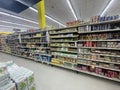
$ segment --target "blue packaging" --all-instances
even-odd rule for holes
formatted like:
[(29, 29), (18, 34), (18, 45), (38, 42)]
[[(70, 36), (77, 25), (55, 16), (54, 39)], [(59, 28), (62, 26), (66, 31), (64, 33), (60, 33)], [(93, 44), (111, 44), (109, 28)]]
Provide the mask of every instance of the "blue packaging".
[(106, 18), (106, 17), (104, 15), (103, 20), (104, 22)]
[(98, 20), (96, 21), (100, 22), (100, 18), (102, 17), (98, 16)]
[(112, 15), (110, 20), (113, 20), (114, 18)]
[(103, 17), (100, 17), (100, 22), (104, 21), (103, 20)]
[(108, 21), (112, 19), (111, 18), (109, 15), (107, 18)]

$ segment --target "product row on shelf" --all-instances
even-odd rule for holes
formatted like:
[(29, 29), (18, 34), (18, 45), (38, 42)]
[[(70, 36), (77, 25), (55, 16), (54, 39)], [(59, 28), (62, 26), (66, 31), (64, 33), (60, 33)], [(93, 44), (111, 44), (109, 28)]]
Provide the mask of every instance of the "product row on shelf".
[(0, 35), (0, 47), (1, 51), (8, 52), (6, 53), (11, 53), (11, 49), (9, 45), (8, 44), (7, 35)]
[(34, 73), (30, 70), (23, 67), (20, 67), (13, 62), (14, 61), (8, 61), (10, 62), (0, 63), (0, 90), (36, 90), (34, 80)]
[(61, 67), (88, 74), (108, 79), (115, 81), (120, 82), (120, 24), (120, 20), (118, 20), (117, 16), (113, 16), (115, 17), (105, 17), (100, 20), (102, 21), (94, 21), (101, 17), (98, 17), (93, 19), (90, 24), (85, 24), (77, 26), (50, 30), (45, 30), (23, 33), (13, 34), (14, 40), (14, 42), (12, 38), (8, 38), (8, 42), (5, 43), (10, 46), (13, 45), (13, 46), (9, 48), (13, 48), (14, 46), (13, 52), (10, 52), (14, 55), (30, 59), (37, 61), (45, 62), (46, 63)]

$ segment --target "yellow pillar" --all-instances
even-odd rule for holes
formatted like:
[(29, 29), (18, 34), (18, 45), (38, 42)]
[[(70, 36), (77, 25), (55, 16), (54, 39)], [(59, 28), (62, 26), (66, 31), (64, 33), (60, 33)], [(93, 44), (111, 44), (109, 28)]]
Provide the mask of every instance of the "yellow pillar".
[(45, 29), (46, 27), (46, 22), (45, 13), (45, 9), (44, 0), (41, 0), (38, 4), (37, 2), (38, 14), (38, 18), (39, 26), (41, 29)]

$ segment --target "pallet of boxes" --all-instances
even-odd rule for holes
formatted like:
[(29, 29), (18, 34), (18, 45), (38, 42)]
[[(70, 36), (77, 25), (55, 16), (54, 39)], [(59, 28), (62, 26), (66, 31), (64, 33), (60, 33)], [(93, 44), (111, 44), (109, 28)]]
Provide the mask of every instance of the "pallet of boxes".
[(2, 63), (0, 65), (0, 90), (36, 90), (35, 88), (34, 77), (34, 73), (30, 70), (23, 67), (20, 67), (11, 61), (10, 62)]

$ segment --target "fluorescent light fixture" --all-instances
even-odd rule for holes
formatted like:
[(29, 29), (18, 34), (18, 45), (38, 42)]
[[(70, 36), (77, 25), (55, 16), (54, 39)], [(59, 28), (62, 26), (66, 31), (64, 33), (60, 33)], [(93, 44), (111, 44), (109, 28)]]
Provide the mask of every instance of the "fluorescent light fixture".
[(29, 28), (23, 28), (11, 26), (6, 25), (8, 26), (4, 25), (0, 25), (0, 29), (2, 27), (10, 28), (14, 28), (25, 29), (27, 30)]
[[(34, 24), (38, 24), (38, 22), (36, 22), (23, 18), (13, 15), (3, 12), (0, 12), (0, 14), (7, 16), (8, 16), (22, 20), (34, 23)], [(35, 9), (30, 7), (30, 9), (36, 12), (39, 12)], [(48, 24), (47, 27), (49, 27)], [(31, 26), (30, 25), (30, 27), (31, 27)]]
[(72, 5), (70, 1), (71, 0), (67, 0), (67, 2), (75, 18), (75, 20), (78, 20), (74, 10), (73, 9)]
[(0, 20), (0, 22), (11, 24), (16, 25), (27, 27), (32, 28), (37, 28), (39, 27), (34, 27), (26, 25), (15, 23), (7, 21), (4, 21)]
[(4, 27), (0, 27), (0, 31), (2, 29), (10, 29), (12, 28)]
[(32, 7), (30, 7), (28, 8), (37, 13), (38, 13), (38, 10)]
[(47, 18), (55, 22), (64, 27), (66, 27), (66, 26), (54, 19), (47, 15), (45, 15), (46, 17)]
[[(58, 21), (47, 15), (45, 15), (45, 17), (55, 22), (64, 27), (66, 27), (66, 26)], [(28, 8), (37, 13), (38, 13), (38, 10), (34, 9), (36, 8), (30, 7)]]
[(114, 0), (110, 0), (108, 4), (103, 11), (101, 15), (102, 17), (108, 9), (110, 7)]
[(9, 14), (10, 13), (0, 12), (0, 14), (11, 17), (15, 18), (26, 21), (31, 23), (38, 24), (38, 23), (24, 18), (13, 15)]

